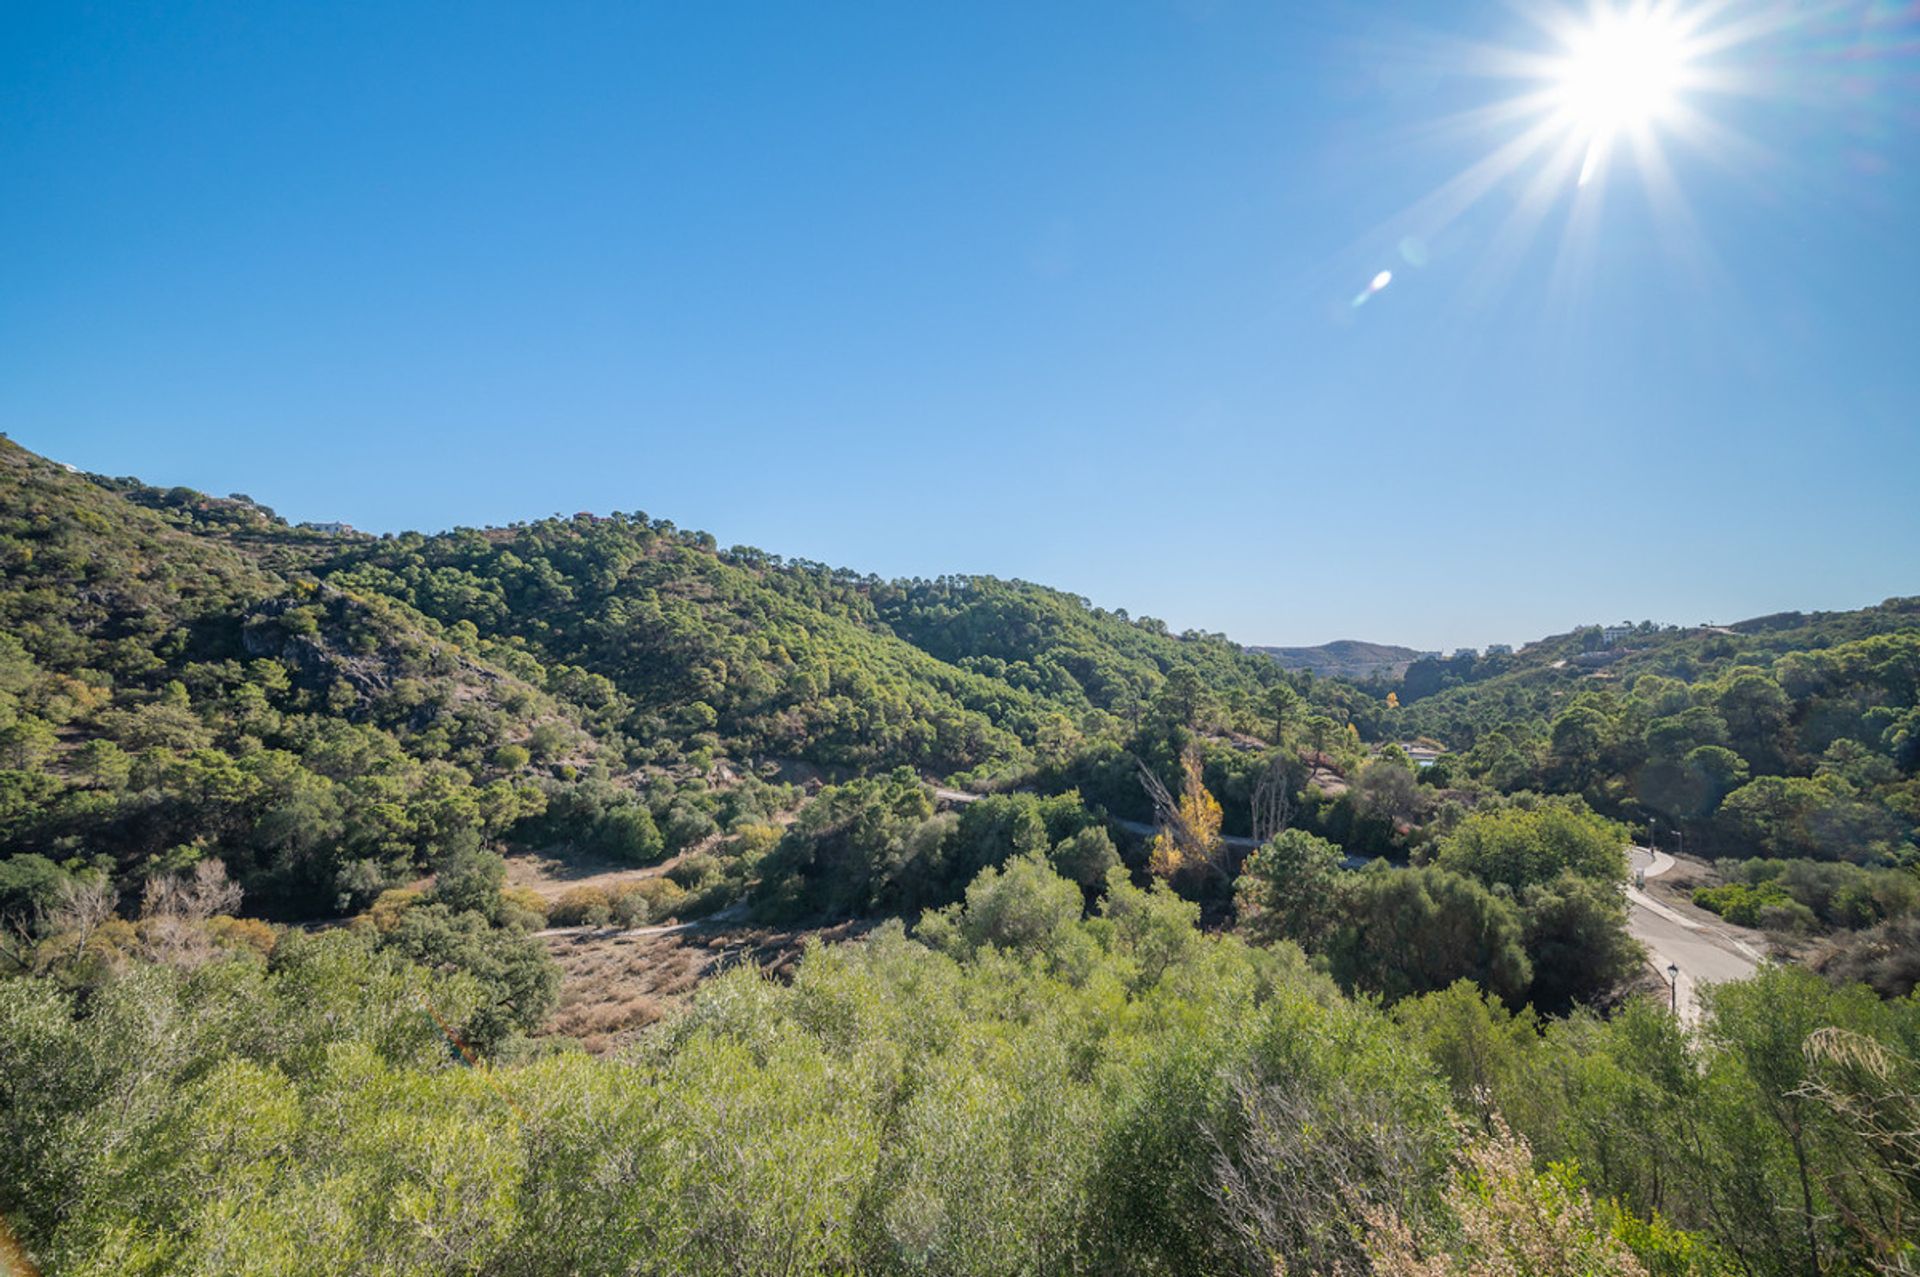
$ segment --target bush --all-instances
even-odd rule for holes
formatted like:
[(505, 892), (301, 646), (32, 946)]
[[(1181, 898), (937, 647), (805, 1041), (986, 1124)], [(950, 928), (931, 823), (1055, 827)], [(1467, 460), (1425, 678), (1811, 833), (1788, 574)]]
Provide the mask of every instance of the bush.
[(620, 928), (629, 929), (647, 925), (652, 917), (652, 907), (645, 892), (630, 888), (614, 896), (612, 900), (612, 919)]
[(683, 799), (676, 799), (669, 808), (662, 823), (662, 831), (667, 847), (676, 853), (703, 840), (716, 831), (717, 825), (711, 815), (692, 803)]
[(1051, 861), (1056, 872), (1084, 887), (1093, 888), (1104, 883), (1109, 872), (1120, 865), (1120, 859), (1110, 836), (1103, 827), (1090, 826), (1060, 841), (1052, 850)]
[(377, 933), (384, 935), (393, 932), (398, 926), (404, 914), (424, 897), (425, 892), (410, 888), (393, 888), (384, 891), (369, 905), (363, 916)]
[(226, 948), (251, 952), (263, 958), (271, 957), (277, 942), (277, 933), (271, 925), (258, 919), (219, 915), (209, 919), (206, 925), (208, 933), (215, 943)]
[(1529, 886), (1520, 896), (1524, 941), (1534, 974), (1528, 997), (1542, 1013), (1563, 1014), (1578, 1003), (1595, 1003), (1633, 974), (1643, 960), (1643, 951), (1627, 932), (1627, 901), (1615, 887), (1568, 872), (1551, 883)]
[(728, 845), (729, 853), (750, 867), (756, 864), (777, 846), (783, 831), (776, 825), (755, 822), (738, 825), (733, 830)]
[(665, 877), (645, 878), (632, 885), (623, 895), (636, 897), (645, 904), (650, 919), (660, 921), (672, 916), (679, 910), (686, 897), (686, 892), (677, 884)]
[(666, 877), (685, 890), (691, 892), (704, 889), (727, 877), (726, 864), (717, 856), (707, 853), (702, 853), (686, 857), (667, 871)]
[(1432, 866), (1414, 869), (1372, 868), (1349, 876), (1340, 893), (1338, 918), (1327, 946), (1331, 971), (1345, 988), (1380, 995), (1385, 1002), (1442, 989), (1466, 977), (1515, 1006), (1521, 1003), (1532, 976), (1519, 912), (1511, 900), (1497, 896), (1473, 878)]
[(1811, 918), (1831, 928), (1859, 929), (1920, 909), (1920, 875), (1901, 869), (1868, 868), (1844, 862), (1828, 862), (1803, 859), (1758, 859), (1742, 861), (1722, 860), (1715, 866), (1727, 880), (1755, 887), (1775, 887), (1810, 912)]
[(548, 904), (544, 897), (527, 887), (510, 886), (501, 890), (501, 920), (503, 924), (526, 930), (536, 930), (547, 925)]
[(612, 901), (604, 889), (592, 886), (576, 886), (566, 891), (549, 907), (548, 920), (552, 925), (602, 927), (608, 924), (612, 916)]
[(1910, 913), (1850, 936), (1822, 965), (1822, 972), (1837, 983), (1863, 982), (1885, 999), (1905, 998), (1920, 987), (1920, 913)]
[(1517, 891), (1531, 884), (1548, 882), (1568, 871), (1607, 882), (1626, 878), (1626, 831), (1620, 825), (1596, 815), (1577, 800), (1547, 800), (1532, 808), (1506, 807), (1473, 812), (1441, 843), (1436, 861), (1441, 868), (1474, 876), (1487, 885), (1504, 884)]
[[(1757, 886), (1736, 882), (1716, 887), (1698, 887), (1692, 894), (1693, 903), (1717, 914), (1737, 925), (1756, 928), (1763, 926), (1762, 913), (1768, 910), (1779, 911), (1796, 903), (1777, 883), (1765, 882)], [(1811, 913), (1802, 906), (1801, 910), (1811, 921)]]
[(606, 855), (632, 864), (645, 865), (657, 861), (665, 850), (665, 841), (648, 809), (638, 802), (625, 802), (608, 809), (597, 822), (593, 838), (594, 849)]

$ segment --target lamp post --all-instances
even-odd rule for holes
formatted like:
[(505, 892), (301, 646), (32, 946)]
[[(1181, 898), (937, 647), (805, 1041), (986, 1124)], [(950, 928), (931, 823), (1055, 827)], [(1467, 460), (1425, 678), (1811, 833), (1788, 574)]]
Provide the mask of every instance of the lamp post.
[(1679, 971), (1676, 963), (1670, 963), (1667, 969), (1670, 980), (1670, 1009), (1677, 1017), (1677, 982)]

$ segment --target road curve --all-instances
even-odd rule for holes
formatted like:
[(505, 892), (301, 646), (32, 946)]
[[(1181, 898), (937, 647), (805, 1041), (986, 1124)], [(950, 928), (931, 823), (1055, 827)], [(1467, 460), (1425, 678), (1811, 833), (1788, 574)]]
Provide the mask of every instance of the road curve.
[[(1742, 979), (1753, 974), (1764, 956), (1696, 911), (1690, 914), (1655, 901), (1635, 884), (1625, 888), (1629, 903), (1628, 931), (1646, 947), (1649, 963), (1664, 981), (1670, 965), (1678, 968), (1676, 1001), (1682, 1022), (1690, 1027), (1698, 1023), (1701, 1012), (1699, 993), (1702, 985)], [(1630, 848), (1631, 864), (1638, 881), (1660, 876), (1673, 867), (1672, 857), (1640, 847)]]

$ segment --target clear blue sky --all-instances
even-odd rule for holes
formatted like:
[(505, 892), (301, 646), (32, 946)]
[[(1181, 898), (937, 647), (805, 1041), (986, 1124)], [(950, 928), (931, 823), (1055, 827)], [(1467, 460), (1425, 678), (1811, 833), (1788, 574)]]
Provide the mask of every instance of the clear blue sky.
[[(1586, 188), (1524, 165), (1462, 209), (1431, 197), (1517, 128), (1439, 123), (1518, 91), (1481, 73), (1469, 43), (1539, 49), (1547, 38), (1511, 6), (1428, 3), (741, 4), (15, 3), (0, 9), (0, 431), (81, 468), (255, 496), (295, 519), (343, 519), (372, 530), (496, 523), (576, 510), (642, 510), (735, 542), (897, 576), (977, 571), (1028, 578), (1249, 642), (1308, 643), (1346, 636), (1430, 646), (1516, 641), (1596, 619), (1725, 620), (1775, 609), (1850, 607), (1920, 590), (1920, 27), (1913, 5), (1842, 3), (1819, 22), (1763, 35), (1706, 59), (1742, 78), (1741, 92), (1690, 91), (1686, 100), (1745, 143), (1670, 141), (1661, 149), (1688, 216), (1651, 198), (1646, 172), (1620, 155)], [(1362, 306), (1351, 303), (1383, 268), (1394, 281)]]

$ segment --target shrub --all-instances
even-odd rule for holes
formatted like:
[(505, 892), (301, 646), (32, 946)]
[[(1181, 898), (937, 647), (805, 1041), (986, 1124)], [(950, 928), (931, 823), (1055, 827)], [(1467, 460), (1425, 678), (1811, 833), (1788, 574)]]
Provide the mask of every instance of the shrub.
[(684, 902), (686, 893), (679, 885), (666, 877), (645, 878), (631, 886), (626, 894), (639, 897), (645, 903), (650, 918), (657, 921), (672, 916)]
[(1440, 844), (1437, 862), (1442, 869), (1472, 875), (1488, 886), (1504, 883), (1517, 891), (1530, 884), (1550, 881), (1566, 871), (1606, 881), (1622, 881), (1626, 875), (1626, 832), (1624, 828), (1591, 812), (1579, 801), (1552, 800), (1530, 809), (1508, 807), (1474, 812)]
[[(1720, 915), (1728, 921), (1742, 926), (1759, 928), (1765, 924), (1762, 919), (1763, 912), (1772, 910), (1775, 916), (1782, 916), (1779, 912), (1797, 904), (1777, 883), (1768, 881), (1756, 886), (1737, 882), (1715, 887), (1698, 887), (1692, 894), (1693, 903)], [(1797, 906), (1810, 924), (1813, 915), (1803, 906)]]
[(224, 915), (218, 915), (207, 920), (207, 931), (216, 944), (226, 948), (250, 951), (262, 957), (271, 957), (277, 942), (277, 934), (270, 924), (255, 918), (240, 918)]
[(375, 931), (383, 935), (393, 932), (398, 926), (405, 913), (425, 896), (422, 891), (410, 888), (392, 888), (382, 892), (367, 909), (364, 915)]
[(652, 919), (652, 907), (646, 894), (640, 890), (629, 888), (614, 896), (612, 902), (612, 918), (621, 928), (628, 929), (646, 925)]
[(748, 865), (756, 864), (778, 844), (783, 831), (777, 826), (758, 822), (744, 824), (735, 828), (729, 844), (730, 852)]
[(606, 855), (634, 864), (647, 864), (656, 861), (665, 849), (665, 842), (649, 810), (638, 802), (625, 802), (608, 809), (596, 824), (592, 840), (595, 849)]
[(704, 889), (727, 877), (725, 864), (717, 857), (711, 854), (701, 853), (686, 858), (668, 870), (666, 876), (688, 892)]
[(549, 907), (546, 899), (528, 887), (510, 886), (501, 889), (501, 920), (503, 924), (527, 930), (539, 929), (547, 924)]
[(548, 919), (554, 926), (606, 926), (612, 916), (612, 903), (605, 889), (591, 886), (576, 886), (565, 892), (548, 910)]

